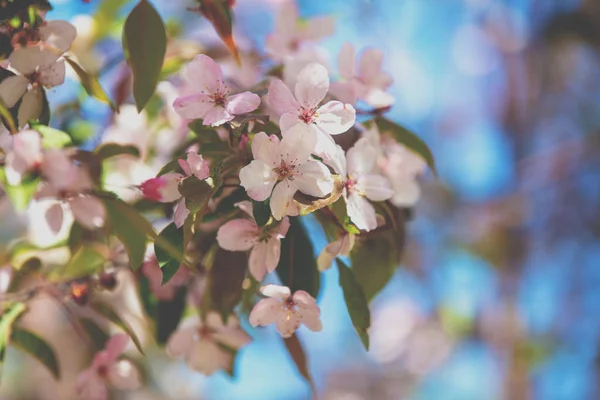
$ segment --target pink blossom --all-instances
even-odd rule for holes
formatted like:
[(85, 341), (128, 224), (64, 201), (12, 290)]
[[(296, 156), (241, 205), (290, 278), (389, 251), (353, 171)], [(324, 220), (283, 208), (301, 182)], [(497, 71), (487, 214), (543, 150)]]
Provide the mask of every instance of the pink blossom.
[(20, 184), (22, 178), (27, 172), (32, 171), (38, 168), (43, 160), (42, 145), (40, 134), (32, 130), (24, 130), (13, 136), (12, 148), (7, 154), (5, 160), (5, 172), (7, 180), (11, 185), (16, 185)]
[(308, 41), (315, 42), (333, 34), (335, 29), (334, 24), (334, 18), (327, 16), (315, 17), (305, 21), (300, 20), (295, 1), (287, 1), (279, 8), (275, 23), (275, 30), (267, 37), (265, 45), (266, 49), (275, 61), (282, 61), (288, 57), (295, 55), (297, 51), (301, 48), (303, 43)]
[(97, 198), (89, 193), (93, 188), (92, 182), (86, 169), (73, 163), (67, 151), (59, 150), (46, 150), (40, 168), (41, 173), (47, 183), (36, 194), (37, 198), (52, 198), (59, 200), (47, 209), (45, 216), (47, 223), (52, 231), (56, 233), (60, 231), (63, 220), (64, 207), (68, 208), (78, 222), (88, 229), (95, 229), (103, 226), (106, 216), (106, 211), (102, 202)]
[(394, 97), (384, 91), (392, 84), (392, 79), (390, 75), (382, 71), (382, 65), (383, 53), (375, 49), (367, 49), (363, 51), (358, 66), (358, 71), (355, 67), (356, 63), (356, 53), (354, 47), (348, 43), (343, 46), (338, 59), (338, 67), (342, 81), (333, 83), (331, 87), (331, 92), (340, 100), (354, 105), (359, 99), (376, 108), (390, 107), (394, 102)]
[(68, 22), (63, 20), (56, 20), (52, 21), (45, 21), (42, 26), (40, 26), (38, 30), (40, 38), (42, 41), (42, 46), (44, 47), (48, 46), (53, 49), (62, 53), (66, 52), (71, 46), (72, 42), (75, 40), (77, 33), (75, 26)]
[(228, 222), (221, 226), (217, 234), (217, 241), (220, 247), (229, 251), (246, 251), (251, 249), (249, 261), (249, 270), (253, 277), (259, 281), (261, 281), (267, 272), (273, 272), (276, 268), (280, 259), (281, 239), (284, 238), (289, 228), (289, 219), (285, 216), (279, 224), (260, 227), (256, 223), (253, 216), (253, 209), (251, 201), (243, 201), (235, 205), (249, 215), (250, 219), (236, 219)]
[(256, 134), (252, 143), (252, 151), (254, 159), (250, 164), (241, 169), (239, 176), (241, 185), (245, 188), (250, 198), (262, 202), (271, 196), (270, 206), (273, 217), (277, 220), (281, 220), (285, 215), (297, 215), (298, 211), (292, 200), (294, 195), (298, 190), (311, 196), (322, 197), (330, 193), (333, 188), (333, 180), (326, 166), (310, 157), (314, 146), (315, 138), (302, 137), (301, 132), (291, 132), (280, 141), (275, 135), (268, 136), (263, 132)]
[(341, 236), (332, 242), (328, 243), (320, 254), (317, 259), (317, 263), (319, 271), (324, 271), (330, 268), (334, 259), (340, 256), (348, 257), (355, 243), (355, 235), (351, 233), (346, 233)]
[(252, 326), (265, 326), (275, 323), (277, 330), (283, 338), (287, 338), (293, 335), (302, 322), (310, 331), (317, 332), (322, 330), (322, 324), (320, 320), (320, 310), (314, 298), (304, 291), (296, 291), (292, 296), (289, 287), (270, 284), (260, 288), (262, 294), (268, 297), (259, 301), (254, 307), (249, 316), (249, 321)]
[(140, 387), (140, 376), (139, 372), (134, 364), (127, 360), (117, 360), (124, 351), (129, 341), (129, 337), (124, 334), (116, 334), (108, 341), (104, 350), (97, 353), (94, 357), (91, 366), (80, 373), (77, 379), (77, 391), (81, 397), (87, 400), (105, 400), (109, 398), (109, 386), (121, 390), (132, 390)]
[(197, 55), (184, 69), (183, 76), (190, 84), (201, 87), (200, 93), (178, 98), (173, 103), (174, 109), (183, 117), (189, 119), (203, 119), (203, 125), (218, 126), (233, 119), (237, 115), (248, 113), (256, 109), (260, 103), (260, 97), (253, 93), (245, 92), (230, 96), (229, 91), (224, 82), (221, 68), (216, 62), (206, 55)]
[(390, 199), (393, 193), (387, 178), (375, 172), (377, 157), (377, 149), (371, 145), (367, 138), (361, 138), (347, 151), (345, 158), (342, 150), (338, 145), (338, 152), (337, 163), (331, 166), (342, 176), (347, 177), (343, 194), (347, 209), (348, 216), (359, 229), (369, 231), (374, 229), (378, 226), (375, 209), (367, 199), (374, 201), (382, 201)]
[(163, 273), (158, 264), (156, 257), (152, 257), (146, 260), (142, 266), (141, 272), (149, 279), (150, 290), (158, 300), (172, 300), (174, 297), (178, 288), (186, 284), (190, 277), (188, 270), (184, 266), (180, 267), (173, 277), (166, 284), (162, 285)]
[(389, 180), (393, 194), (390, 200), (396, 207), (409, 207), (415, 205), (420, 196), (420, 190), (417, 177), (425, 172), (427, 164), (423, 158), (388, 136), (380, 134), (376, 126), (372, 126), (371, 128), (364, 132), (363, 136), (367, 139), (376, 150), (377, 165), (382, 174)]
[(222, 345), (232, 350), (237, 350), (249, 343), (251, 339), (244, 331), (239, 328), (239, 323), (236, 317), (231, 314), (227, 319), (227, 324), (224, 324), (220, 316), (215, 312), (209, 312), (204, 322), (197, 318), (190, 318), (182, 322), (180, 326), (169, 338), (166, 349), (168, 354), (174, 358), (184, 357), (188, 367), (204, 374), (210, 375), (220, 369), (229, 369), (233, 361), (233, 354), (222, 347)]
[(285, 84), (279, 80), (274, 80), (270, 85), (267, 96), (270, 106), (280, 117), (279, 123), (284, 137), (288, 131), (295, 129), (299, 130), (307, 137), (316, 137), (315, 151), (317, 155), (334, 152), (335, 143), (330, 135), (337, 135), (345, 132), (353, 126), (356, 118), (355, 111), (352, 105), (336, 101), (330, 101), (323, 105), (319, 106), (329, 90), (329, 78), (326, 68), (319, 64), (311, 63), (302, 69), (298, 76), (294, 96)]

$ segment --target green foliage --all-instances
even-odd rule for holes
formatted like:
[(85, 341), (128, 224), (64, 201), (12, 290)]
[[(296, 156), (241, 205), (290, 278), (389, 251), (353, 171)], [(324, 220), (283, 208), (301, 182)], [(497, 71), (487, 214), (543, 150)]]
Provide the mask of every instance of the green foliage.
[[(166, 283), (176, 274), (180, 267), (182, 259), (176, 259), (157, 242), (155, 246), (155, 252), (158, 262), (163, 274), (162, 284)], [(183, 229), (178, 229), (175, 223), (171, 223), (159, 233), (159, 238), (163, 239), (159, 243), (170, 243), (174, 249), (176, 249), (182, 256), (184, 253), (184, 240)]]
[(12, 134), (16, 134), (18, 130), (15, 122), (15, 118), (11, 110), (7, 107), (1, 97), (0, 99), (0, 116), (4, 125), (9, 131)]
[(72, 145), (72, 141), (70, 136), (67, 133), (38, 123), (34, 123), (30, 125), (30, 127), (40, 133), (42, 138), (42, 144), (43, 148), (48, 149), (60, 149), (66, 146)]
[(134, 8), (126, 19), (123, 31), (122, 43), (126, 58), (131, 68), (133, 76), (133, 93), (138, 112), (142, 111), (155, 91), (163, 64), (166, 50), (167, 39), (165, 26), (159, 14), (149, 1), (141, 0)]
[(11, 335), (12, 327), (15, 322), (26, 310), (26, 305), (23, 303), (17, 302), (6, 306), (6, 308), (2, 310), (2, 314), (0, 316), (0, 367), (2, 366), (4, 359), (6, 351)]
[(270, 203), (269, 200), (261, 201), (263, 202), (252, 200), (253, 208), (253, 216), (258, 226), (265, 226), (271, 217)]
[(164, 344), (172, 333), (175, 331), (183, 315), (186, 304), (186, 298), (187, 292), (185, 288), (179, 288), (176, 292), (172, 300), (162, 300), (157, 302), (155, 319), (156, 327), (156, 338), (158, 343)]
[(116, 106), (102, 87), (99, 81), (97, 76), (94, 76), (88, 73), (75, 61), (68, 56), (64, 56), (65, 60), (74, 71), (77, 75), (81, 83), (87, 94), (93, 97), (99, 101), (109, 105), (111, 109), (116, 111)]
[(122, 329), (125, 333), (129, 335), (140, 353), (144, 354), (140, 341), (135, 333), (128, 324), (124, 322), (118, 314), (106, 304), (97, 302), (91, 304), (91, 308), (98, 313)]
[(101, 271), (106, 261), (106, 256), (92, 246), (88, 245), (79, 247), (77, 251), (74, 253), (69, 261), (62, 270), (60, 275), (62, 279), (75, 279), (93, 274)]
[(11, 339), (11, 344), (22, 351), (27, 353), (43, 364), (52, 374), (56, 380), (60, 380), (60, 368), (53, 348), (44, 340), (36, 334), (27, 330), (19, 328), (15, 328), (12, 332)]
[(340, 259), (336, 259), (339, 273), (339, 283), (342, 288), (345, 301), (352, 323), (356, 330), (367, 352), (369, 348), (369, 336), (367, 331), (370, 326), (370, 311), (368, 306), (368, 302), (362, 289), (356, 280), (353, 272)]
[(196, 176), (192, 175), (182, 180), (182, 181), (179, 185), (179, 191), (185, 198), (185, 203), (191, 214), (203, 211), (203, 210), (214, 193), (214, 188), (209, 185), (205, 180), (199, 180)]
[(304, 350), (295, 333), (289, 338), (283, 339), (287, 350), (290, 355), (300, 374), (307, 381), (310, 386), (312, 392), (313, 398), (317, 399), (316, 394), (316, 388), (314, 383), (309, 369), (306, 355)]
[(99, 158), (103, 160), (113, 157), (123, 155), (129, 155), (138, 158), (140, 157), (140, 153), (138, 147), (133, 145), (123, 145), (115, 143), (107, 143), (98, 147), (94, 152)]
[(80, 318), (78, 321), (81, 326), (85, 331), (94, 346), (95, 351), (100, 351), (104, 349), (106, 344), (110, 337), (104, 330), (97, 325), (95, 321), (90, 318)]
[(0, 182), (2, 182), (3, 188), (4, 191), (9, 198), (13, 206), (17, 212), (22, 212), (26, 210), (37, 189), (40, 182), (40, 178), (36, 176), (25, 176), (19, 185), (10, 185), (6, 179), (4, 169), (0, 169)]
[(245, 253), (241, 252), (230, 252), (217, 247), (208, 274), (208, 282), (204, 300), (202, 306), (203, 311), (214, 310), (218, 311), (225, 320), (232, 312), (235, 306), (240, 302), (243, 292), (243, 284), (246, 274), (247, 258)]
[(437, 172), (433, 155), (426, 143), (417, 135), (408, 129), (389, 120), (381, 116), (376, 118), (375, 122), (377, 125), (381, 133), (389, 133), (394, 139), (422, 157), (427, 163), (433, 173), (437, 176)]
[(297, 290), (304, 290), (315, 298), (318, 296), (320, 287), (320, 276), (315, 257), (312, 243), (299, 219), (295, 217), (290, 217), (290, 227), (286, 235), (281, 244), (281, 254), (279, 263), (277, 269), (277, 273), (283, 285), (288, 286), (293, 292)]

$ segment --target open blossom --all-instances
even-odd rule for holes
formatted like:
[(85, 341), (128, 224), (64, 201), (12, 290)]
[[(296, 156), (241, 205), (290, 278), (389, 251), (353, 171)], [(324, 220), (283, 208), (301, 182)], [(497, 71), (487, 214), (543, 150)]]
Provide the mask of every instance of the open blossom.
[(42, 47), (50, 47), (63, 53), (67, 51), (71, 46), (77, 35), (77, 30), (73, 24), (63, 20), (55, 20), (51, 21), (45, 21), (38, 29), (39, 36), (42, 42)]
[(276, 268), (280, 259), (281, 245), (281, 239), (285, 237), (290, 225), (288, 217), (284, 217), (280, 224), (259, 227), (254, 219), (252, 204), (250, 201), (244, 201), (236, 204), (236, 206), (249, 215), (250, 219), (236, 219), (228, 222), (221, 226), (217, 234), (217, 241), (220, 247), (229, 251), (246, 251), (251, 249), (249, 261), (249, 271), (256, 280), (261, 281), (267, 272), (273, 272)]
[(89, 400), (107, 400), (109, 397), (109, 386), (121, 390), (132, 390), (140, 387), (140, 374), (134, 364), (127, 360), (120, 360), (118, 359), (124, 351), (130, 339), (124, 334), (116, 334), (108, 341), (104, 350), (97, 353), (94, 357), (91, 366), (87, 369), (80, 373), (77, 379), (77, 390), (82, 399)]
[(427, 165), (424, 159), (390, 137), (380, 134), (376, 126), (373, 126), (362, 134), (377, 151), (376, 157), (378, 166), (381, 172), (390, 182), (393, 194), (390, 200), (396, 207), (409, 207), (415, 205), (420, 196), (420, 190), (417, 177), (424, 173)]
[(197, 55), (184, 69), (183, 76), (190, 84), (200, 88), (200, 93), (178, 98), (173, 103), (174, 109), (183, 117), (189, 119), (203, 119), (203, 125), (218, 126), (233, 119), (237, 115), (248, 113), (256, 109), (260, 103), (260, 97), (252, 92), (245, 92), (230, 96), (229, 91), (224, 82), (221, 68), (214, 60), (205, 55)]
[(103, 226), (106, 218), (106, 211), (101, 201), (89, 193), (93, 187), (92, 182), (86, 169), (80, 166), (75, 165), (66, 151), (58, 150), (46, 150), (40, 168), (41, 173), (47, 183), (36, 193), (36, 198), (51, 198), (59, 200), (47, 209), (45, 216), (48, 224), (52, 231), (59, 232), (63, 221), (63, 205), (69, 208), (77, 222), (89, 229), (95, 229)]
[(289, 56), (294, 56), (301, 47), (303, 43), (308, 41), (315, 42), (334, 33), (334, 19), (329, 16), (315, 17), (304, 21), (300, 20), (295, 1), (287, 1), (282, 4), (278, 11), (275, 23), (275, 29), (266, 39), (265, 47), (275, 61), (282, 61)]
[(15, 50), (9, 57), (11, 67), (22, 75), (7, 76), (0, 84), (0, 96), (8, 108), (12, 108), (22, 97), (18, 112), (18, 122), (20, 127), (26, 125), (29, 119), (38, 117), (42, 110), (43, 94), (37, 85), (49, 88), (54, 87), (63, 83), (65, 78), (65, 60), (59, 60), (59, 56), (51, 50), (33, 46)]
[(316, 137), (315, 152), (318, 156), (323, 153), (332, 153), (335, 147), (335, 143), (330, 135), (337, 135), (345, 132), (353, 126), (356, 116), (355, 110), (352, 105), (336, 101), (330, 101), (323, 105), (319, 106), (329, 90), (329, 78), (326, 68), (316, 63), (311, 63), (302, 69), (298, 76), (294, 96), (285, 84), (279, 80), (274, 80), (270, 85), (267, 97), (271, 107), (280, 117), (279, 123), (284, 137), (289, 130), (300, 130), (305, 137)]
[(346, 257), (350, 255), (350, 252), (354, 246), (355, 240), (355, 235), (352, 233), (346, 233), (341, 236), (332, 242), (328, 243), (317, 258), (317, 263), (319, 271), (324, 271), (330, 268), (334, 259), (340, 256)]
[(12, 185), (19, 185), (23, 176), (28, 172), (33, 171), (39, 167), (43, 159), (41, 136), (38, 132), (31, 130), (23, 130), (16, 135), (12, 136), (12, 147), (7, 153), (5, 160), (5, 174), (8, 182)]
[(378, 226), (375, 209), (369, 201), (384, 201), (390, 199), (394, 194), (387, 178), (375, 172), (377, 157), (377, 149), (371, 145), (367, 138), (361, 138), (348, 151), (344, 158), (342, 149), (338, 146), (338, 152), (337, 163), (331, 166), (342, 176), (347, 177), (343, 194), (347, 209), (348, 216), (359, 229), (368, 231), (374, 229)]
[(294, 195), (298, 190), (306, 194), (317, 197), (324, 197), (333, 190), (333, 180), (327, 167), (323, 164), (311, 158), (311, 154), (314, 147), (315, 138), (304, 138), (300, 132), (291, 132), (280, 141), (275, 135), (268, 136), (262, 132), (255, 135), (252, 144), (252, 152), (254, 159), (250, 164), (241, 169), (239, 176), (241, 184), (246, 190), (250, 198), (262, 202), (271, 196), (270, 203), (271, 212), (275, 219), (280, 220), (286, 215), (297, 215), (298, 211), (296, 206), (292, 200)]
[(142, 182), (139, 187), (143, 195), (150, 200), (168, 203), (179, 200), (175, 210), (174, 221), (177, 227), (181, 228), (190, 212), (185, 205), (185, 200), (181, 195), (178, 188), (179, 183), (186, 177), (193, 175), (200, 180), (207, 179), (210, 175), (210, 167), (207, 161), (200, 155), (195, 152), (191, 151), (187, 153), (187, 160), (179, 159), (178, 162), (185, 174), (173, 173), (168, 173)]
[(179, 327), (168, 340), (166, 349), (168, 354), (174, 358), (184, 357), (187, 364), (190, 368), (204, 374), (209, 375), (220, 369), (228, 370), (231, 366), (233, 361), (232, 352), (222, 347), (227, 347), (233, 350), (237, 350), (249, 343), (251, 339), (244, 331), (239, 328), (239, 323), (236, 317), (231, 314), (227, 319), (227, 324), (224, 324), (220, 316), (215, 311), (207, 314), (204, 323), (196, 316), (183, 321)]
[(275, 323), (277, 331), (285, 338), (291, 337), (302, 322), (310, 331), (317, 332), (322, 330), (322, 324), (320, 320), (320, 310), (314, 298), (304, 291), (296, 291), (292, 296), (289, 287), (270, 284), (260, 288), (262, 294), (268, 297), (259, 301), (254, 307), (249, 316), (249, 321), (252, 326), (265, 326)]
[(353, 104), (359, 99), (376, 108), (381, 108), (391, 106), (394, 102), (394, 97), (385, 91), (392, 83), (392, 79), (390, 75), (382, 71), (382, 64), (383, 54), (380, 50), (374, 49), (363, 50), (357, 70), (356, 65), (356, 53), (354, 47), (348, 43), (343, 46), (338, 58), (338, 67), (342, 81), (331, 84), (331, 91), (339, 100)]

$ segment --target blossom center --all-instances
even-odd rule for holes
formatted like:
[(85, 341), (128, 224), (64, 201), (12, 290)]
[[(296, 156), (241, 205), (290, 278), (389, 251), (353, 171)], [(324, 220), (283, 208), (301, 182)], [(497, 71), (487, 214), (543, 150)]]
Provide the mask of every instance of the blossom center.
[(346, 180), (345, 186), (348, 192), (351, 192), (355, 190), (356, 180), (355, 180), (350, 177)]
[(318, 113), (316, 108), (309, 108), (301, 107), (299, 111), (299, 119), (302, 121), (307, 124), (316, 123), (316, 120), (318, 116)]
[(225, 107), (226, 104), (227, 94), (225, 90), (224, 90), (214, 93), (213, 93), (211, 97), (213, 102), (215, 106)]
[(273, 170), (278, 176), (278, 181), (288, 180), (287, 179), (291, 180), (295, 179), (293, 177), (297, 174), (296, 167), (294, 164), (288, 164), (281, 160), (281, 162), (279, 166), (273, 169)]

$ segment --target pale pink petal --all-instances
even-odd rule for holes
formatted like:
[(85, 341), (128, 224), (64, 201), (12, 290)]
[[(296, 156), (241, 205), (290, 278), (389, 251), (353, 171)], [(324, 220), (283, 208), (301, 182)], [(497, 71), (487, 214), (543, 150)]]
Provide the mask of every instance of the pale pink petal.
[(229, 97), (227, 103), (227, 110), (230, 114), (237, 115), (248, 113), (257, 109), (260, 104), (260, 97), (254, 93), (248, 92), (244, 92)]
[(249, 320), (250, 324), (254, 327), (259, 326), (266, 326), (271, 324), (275, 322), (278, 314), (281, 310), (282, 305), (279, 301), (272, 298), (267, 298), (259, 301), (253, 308), (249, 316)]
[(341, 77), (350, 80), (355, 76), (356, 53), (354, 47), (351, 43), (345, 43), (342, 47), (338, 56), (338, 69)]
[(45, 87), (49, 89), (64, 83), (66, 71), (65, 62), (64, 60), (59, 60), (55, 62), (46, 66), (40, 67), (38, 81)]
[(201, 54), (194, 57), (194, 59), (183, 69), (183, 76), (193, 87), (197, 87), (202, 93), (209, 95), (220, 90), (223, 80), (221, 68), (213, 59), (203, 54)]
[(349, 256), (350, 252), (353, 248), (355, 243), (355, 235), (351, 233), (347, 233), (349, 234), (345, 234), (342, 238), (342, 245), (339, 254), (343, 256)]
[(249, 216), (253, 218), (253, 205), (251, 201), (242, 201), (235, 204), (235, 206), (241, 210)]
[[(251, 342), (251, 339), (249, 335), (238, 327), (233, 327), (225, 326), (221, 328), (216, 330), (212, 335), (215, 341), (220, 343), (232, 349), (237, 350)], [(229, 319), (233, 318), (233, 316), (230, 316)]]
[(23, 175), (41, 163), (43, 159), (41, 139), (38, 132), (31, 130), (24, 130), (15, 135), (13, 141), (13, 150), (6, 155), (5, 162), (5, 173), (7, 181), (13, 185), (18, 185), (21, 181)]
[(388, 107), (394, 104), (395, 100), (394, 96), (380, 89), (372, 88), (367, 90), (361, 94), (361, 98), (368, 104), (375, 108), (381, 108)]
[(58, 233), (62, 225), (63, 219), (63, 210), (61, 204), (58, 202), (51, 206), (46, 210), (45, 217), (49, 227), (54, 233)]
[(124, 351), (130, 340), (129, 336), (120, 333), (113, 335), (105, 345), (105, 353), (106, 357), (105, 362), (108, 364), (113, 363)]
[(307, 21), (305, 26), (303, 38), (307, 40), (317, 41), (323, 38), (333, 35), (335, 31), (335, 21), (333, 17), (329, 16), (319, 16), (311, 18)]
[(286, 113), (281, 115), (279, 122), (280, 128), (283, 136), (285, 136), (287, 131), (298, 128), (299, 129), (303, 129), (307, 132), (311, 130), (316, 130), (313, 124), (307, 124), (300, 119), (297, 113)]
[(298, 313), (302, 323), (310, 330), (314, 332), (320, 332), (322, 329), (322, 323), (320, 319), (319, 315), (309, 310), (299, 309)]
[[(174, 110), (182, 117), (188, 119), (204, 119), (207, 113), (215, 106), (211, 98), (205, 94), (194, 94), (184, 97), (179, 97), (174, 101), (173, 106)], [(209, 124), (205, 123), (203, 124), (207, 125)]]
[(109, 391), (104, 379), (97, 375), (95, 371), (94, 371), (89, 374), (78, 380), (77, 385), (77, 390), (82, 399), (89, 400), (108, 400), (109, 396)]
[(315, 63), (311, 63), (304, 68), (299, 74), (295, 88), (295, 96), (300, 105), (306, 108), (314, 108), (318, 106), (320, 102), (324, 99), (329, 89), (329, 77), (326, 68), (320, 64)]
[(276, 323), (276, 328), (277, 330), (283, 338), (287, 338), (291, 337), (298, 328), (301, 322), (299, 313), (294, 312), (286, 311), (282, 311), (278, 313)]
[(318, 332), (322, 330), (322, 325), (320, 319), (320, 310), (314, 298), (304, 291), (296, 291), (293, 296), (293, 300), (298, 309), (297, 311), (302, 322), (312, 331)]
[(347, 175), (347, 166), (346, 155), (343, 149), (339, 145), (335, 145), (335, 151), (331, 152), (321, 155), (325, 164), (333, 168), (335, 172), (345, 178)]
[(343, 133), (349, 130), (354, 125), (356, 118), (356, 111), (352, 105), (343, 103), (338, 101), (330, 101), (318, 109), (318, 117), (316, 122), (319, 128), (330, 135), (334, 135)]
[(38, 30), (41, 40), (63, 52), (67, 51), (76, 37), (77, 31), (75, 27), (67, 21), (59, 20), (55, 20), (53, 21), (46, 21)]
[(35, 87), (26, 92), (22, 99), (21, 103), (18, 110), (18, 123), (20, 128), (28, 124), (29, 120), (33, 119), (37, 119), (41, 113), (42, 109), (43, 100), (42, 93), (40, 89)]
[(177, 227), (177, 228), (181, 228), (184, 224), (186, 220), (190, 213), (190, 212), (185, 203), (185, 198), (182, 198), (178, 203), (175, 210), (174, 217), (174, 222)]
[(276, 285), (272, 284), (268, 284), (260, 288), (261, 293), (266, 296), (274, 299), (285, 300), (290, 297), (291, 293), (289, 288), (285, 286)]
[(195, 342), (190, 353), (186, 359), (188, 366), (192, 369), (207, 375), (211, 375), (218, 370), (227, 368), (231, 364), (233, 357), (231, 354), (222, 349), (212, 341), (204, 339), (200, 339), (199, 341)]
[(391, 199), (392, 204), (398, 207), (409, 207), (414, 206), (417, 202), (420, 196), (421, 191), (418, 183), (415, 179), (411, 178), (404, 180), (392, 181), (392, 187), (394, 191), (393, 195)]
[(295, 183), (288, 180), (283, 180), (274, 187), (270, 202), (270, 206), (273, 216), (276, 220), (280, 220), (291, 212), (297, 211), (297, 208), (293, 202), (293, 197), (297, 190), (297, 187)]
[(10, 76), (6, 78), (0, 82), (0, 97), (8, 108), (12, 108), (24, 94), (26, 92), (29, 81), (23, 76), (18, 75), (16, 76)]
[(375, 166), (377, 159), (377, 150), (369, 142), (367, 138), (361, 138), (355, 143), (353, 147), (348, 150), (346, 154), (347, 164), (347, 170), (348, 176), (352, 177), (372, 172)]
[(204, 160), (202, 156), (192, 151), (187, 153), (187, 157), (186, 161), (189, 168), (189, 174), (195, 175), (198, 179), (202, 180), (207, 179), (210, 175), (210, 167), (207, 161)]
[(253, 160), (250, 164), (241, 169), (239, 175), (240, 181), (240, 185), (244, 187), (249, 197), (257, 201), (264, 201), (270, 196), (274, 186), (277, 181), (277, 175), (273, 170), (274, 167), (260, 160)]
[(266, 272), (273, 272), (276, 268), (278, 264), (280, 256), (280, 243), (279, 239), (270, 239), (265, 242), (258, 242), (254, 247), (251, 252), (249, 260), (249, 270), (253, 277), (258, 281), (262, 281)]
[(94, 229), (103, 227), (106, 216), (106, 211), (102, 202), (98, 199), (92, 196), (85, 196), (81, 195), (69, 200), (69, 205), (75, 219), (84, 226), (89, 229)]
[(307, 161), (298, 167), (299, 174), (296, 177), (294, 181), (298, 190), (309, 195), (317, 197), (322, 197), (330, 193), (333, 189), (333, 179), (327, 167), (323, 163), (316, 161)]
[(234, 116), (229, 113), (226, 109), (220, 106), (215, 106), (208, 111), (205, 116), (203, 122), (204, 125), (219, 126), (226, 122), (233, 120)]
[(391, 187), (388, 179), (379, 175), (369, 174), (367, 175), (362, 175), (355, 183), (354, 189), (372, 201), (384, 201), (389, 199), (395, 194)]
[(288, 164), (298, 165), (309, 159), (315, 148), (317, 139), (317, 136), (304, 129), (300, 125), (296, 125), (292, 129), (287, 130), (281, 141), (279, 148), (279, 159), (284, 161)]
[(293, 293), (292, 299), (297, 306), (302, 308), (307, 309), (318, 314), (320, 311), (315, 299), (309, 294), (305, 291), (299, 290)]
[(59, 57), (48, 50), (43, 50), (36, 46), (31, 46), (18, 49), (12, 52), (9, 58), (10, 63), (12, 68), (25, 75), (29, 75), (35, 71), (37, 67), (43, 64), (55, 62)]
[(287, 1), (282, 3), (278, 10), (277, 15), (275, 22), (275, 35), (283, 37), (287, 39), (294, 36), (297, 32), (298, 18), (299, 18), (297, 9), (295, 1)]
[(300, 105), (287, 86), (279, 79), (274, 79), (271, 83), (268, 90), (267, 99), (269, 105), (279, 116), (288, 113), (298, 116)]
[(351, 220), (359, 229), (369, 231), (378, 227), (375, 210), (372, 204), (364, 197), (355, 192), (347, 194), (346, 200), (347, 212)]
[(317, 258), (317, 263), (319, 271), (324, 271), (330, 268), (333, 261), (340, 253), (342, 246), (342, 242), (343, 238), (341, 237), (332, 242), (328, 243)]
[(318, 128), (316, 136), (317, 140), (316, 142), (314, 154), (324, 159), (324, 161), (331, 161), (331, 154), (335, 154), (337, 146), (333, 138), (327, 133)]
[(341, 82), (335, 82), (331, 83), (330, 92), (338, 101), (349, 104), (354, 105), (357, 101), (359, 92), (356, 85), (354, 80), (349, 81)]
[(273, 167), (277, 166), (279, 163), (279, 146), (280, 142), (276, 135), (267, 136), (265, 132), (259, 132), (254, 137), (251, 145), (253, 157), (256, 160), (260, 160)]
[(279, 225), (279, 229), (272, 234), (272, 237), (283, 238), (284, 238), (288, 231), (290, 226), (289, 218), (288, 217), (284, 217)]
[(166, 345), (166, 351), (169, 356), (173, 358), (178, 358), (182, 356), (186, 355), (190, 353), (194, 344), (195, 327), (189, 327), (187, 328), (178, 328), (169, 338)]
[(139, 187), (144, 197), (153, 201), (164, 202), (172, 202), (182, 197), (178, 189), (179, 183), (183, 177), (183, 175), (176, 173), (167, 173), (167, 174), (154, 178), (149, 179), (141, 183)]
[(235, 219), (226, 223), (219, 228), (217, 235), (217, 241), (220, 247), (229, 251), (244, 251), (248, 250), (257, 243), (259, 233), (259, 229), (254, 221), (246, 219)]
[(380, 50), (374, 49), (365, 49), (362, 54), (360, 60), (359, 65), (359, 69), (358, 74), (362, 80), (366, 83), (371, 82), (371, 78), (375, 77), (379, 75), (382, 69), (383, 54)]
[(111, 365), (108, 370), (108, 380), (113, 387), (120, 390), (133, 390), (139, 388), (141, 384), (140, 374), (136, 366), (128, 360), (120, 360)]

